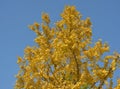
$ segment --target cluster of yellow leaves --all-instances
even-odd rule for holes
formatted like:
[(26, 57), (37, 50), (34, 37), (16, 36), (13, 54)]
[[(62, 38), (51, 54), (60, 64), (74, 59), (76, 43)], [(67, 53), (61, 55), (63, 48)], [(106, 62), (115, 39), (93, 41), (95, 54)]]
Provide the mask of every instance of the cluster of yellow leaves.
[[(62, 19), (60, 21), (56, 22), (55, 27), (50, 28), (49, 23), (50, 25), (50, 19), (48, 14), (44, 13), (42, 14), (42, 18), (43, 22), (40, 24), (36, 22), (32, 25), (29, 26), (30, 29), (34, 31), (37, 35), (37, 36), (34, 41), (36, 42), (38, 46), (32, 47), (26, 47), (24, 51), (24, 58), (18, 57), (18, 61), (17, 62), (19, 65), (20, 69), (17, 75), (16, 74), (17, 81), (16, 79), (15, 89), (83, 89), (83, 87), (85, 87), (91, 89), (100, 89), (104, 86), (110, 85), (112, 86), (107, 86), (111, 89), (113, 88), (112, 83), (112, 79), (110, 83), (108, 80), (113, 78), (113, 74), (120, 62), (118, 52), (113, 55), (105, 56), (103, 55), (104, 53), (109, 51), (109, 47), (106, 43), (102, 43), (101, 39), (97, 42), (96, 42), (94, 46), (90, 46), (92, 42), (91, 43), (92, 38), (92, 34), (90, 18), (88, 18), (85, 20), (81, 20), (81, 15), (76, 9), (74, 6), (66, 6), (62, 14), (61, 15)], [(119, 89), (120, 87), (120, 82), (118, 79), (118, 85), (116, 85), (115, 89)]]

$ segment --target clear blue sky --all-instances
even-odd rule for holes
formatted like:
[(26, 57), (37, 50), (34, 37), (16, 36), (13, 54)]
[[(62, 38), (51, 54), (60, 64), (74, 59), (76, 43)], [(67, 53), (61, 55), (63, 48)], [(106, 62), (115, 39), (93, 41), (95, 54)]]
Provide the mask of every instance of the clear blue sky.
[(93, 24), (93, 41), (97, 41), (97, 39), (102, 38), (104, 42), (106, 41), (110, 44), (111, 50), (110, 54), (111, 53), (115, 50), (119, 52), (120, 52), (120, 0), (0, 0), (0, 89), (13, 89), (13, 88), (15, 81), (14, 75), (17, 74), (18, 70), (18, 65), (16, 64), (17, 58), (17, 56), (23, 56), (24, 48), (28, 45), (32, 46), (34, 43), (35, 34), (26, 27), (30, 24), (34, 23), (35, 21), (40, 22), (41, 22), (41, 12), (45, 12), (49, 13), (53, 23), (59, 19), (61, 19), (59, 15), (62, 11), (65, 5), (75, 5), (77, 9), (78, 10), (82, 13), (83, 17), (83, 18), (90, 17)]

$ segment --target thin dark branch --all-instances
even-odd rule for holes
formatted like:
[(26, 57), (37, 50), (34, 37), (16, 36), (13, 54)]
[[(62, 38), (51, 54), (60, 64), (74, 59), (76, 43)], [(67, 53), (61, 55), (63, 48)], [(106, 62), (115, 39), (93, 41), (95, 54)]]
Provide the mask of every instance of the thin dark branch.
[(48, 65), (52, 74), (54, 78), (58, 83), (59, 85), (60, 83), (58, 79), (57, 79), (52, 70), (49, 64)]
[(79, 70), (79, 66), (75, 53), (74, 55), (74, 51), (73, 54), (76, 65), (77, 73), (77, 81), (79, 81), (79, 74), (80, 76)]

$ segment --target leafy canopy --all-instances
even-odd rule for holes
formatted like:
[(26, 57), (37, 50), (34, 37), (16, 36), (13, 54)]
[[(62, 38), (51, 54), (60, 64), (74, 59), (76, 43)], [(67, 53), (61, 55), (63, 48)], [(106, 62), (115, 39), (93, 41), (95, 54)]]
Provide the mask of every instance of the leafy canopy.
[[(107, 43), (103, 43), (101, 42), (103, 41), (99, 40), (93, 45), (95, 46), (91, 46), (92, 42), (92, 31), (90, 18), (88, 18), (84, 20), (81, 19), (81, 15), (76, 9), (74, 6), (66, 6), (64, 10), (61, 14), (61, 20), (57, 21), (53, 27), (50, 27), (50, 19), (48, 14), (44, 13), (42, 15), (42, 23), (40, 24), (36, 22), (28, 27), (35, 32), (37, 36), (34, 41), (36, 42), (37, 46), (30, 47), (30, 46), (26, 47), (24, 51), (24, 56), (23, 58), (19, 57), (17, 62), (20, 68), (19, 72), (16, 76), (17, 80), (16, 79), (15, 89), (93, 89), (99, 89), (103, 88), (103, 86), (107, 88), (108, 89), (112, 89), (113, 87), (113, 78), (115, 70), (119, 67), (120, 61), (119, 55), (116, 51), (113, 55), (109, 55), (105, 56), (104, 54), (105, 52), (109, 52), (109, 47)], [(116, 89), (120, 89), (120, 79), (118, 79), (118, 84), (113, 88)]]

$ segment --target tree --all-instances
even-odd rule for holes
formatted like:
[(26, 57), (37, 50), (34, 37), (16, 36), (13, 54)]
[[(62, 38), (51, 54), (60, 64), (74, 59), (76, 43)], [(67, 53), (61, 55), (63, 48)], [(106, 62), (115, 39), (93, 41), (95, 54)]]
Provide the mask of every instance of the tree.
[(116, 86), (113, 82), (113, 77), (116, 69), (119, 68), (120, 62), (119, 54), (116, 52), (112, 55), (106, 55), (103, 53), (108, 52), (109, 52), (109, 46), (107, 43), (103, 43), (100, 39), (94, 45), (90, 45), (92, 44), (92, 31), (90, 18), (88, 18), (84, 20), (81, 19), (81, 15), (76, 9), (74, 6), (66, 6), (64, 10), (61, 15), (61, 20), (56, 22), (54, 27), (50, 27), (50, 19), (48, 14), (44, 13), (42, 14), (42, 18), (43, 22), (40, 24), (36, 22), (28, 27), (35, 32), (37, 36), (34, 41), (36, 42), (37, 46), (29, 47), (29, 46), (25, 48), (24, 52), (24, 56), (23, 58), (19, 57), (17, 62), (20, 68), (19, 72), (16, 76), (17, 80), (16, 79), (15, 89), (100, 89), (104, 87), (108, 89), (112, 89), (113, 88), (113, 84), (115, 85), (114, 89), (120, 89), (120, 79), (118, 79), (118, 83)]

